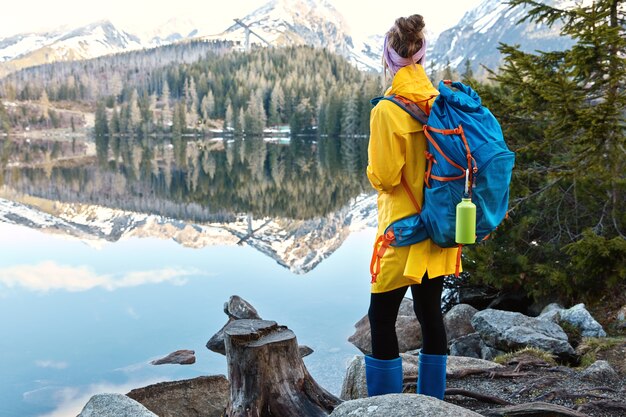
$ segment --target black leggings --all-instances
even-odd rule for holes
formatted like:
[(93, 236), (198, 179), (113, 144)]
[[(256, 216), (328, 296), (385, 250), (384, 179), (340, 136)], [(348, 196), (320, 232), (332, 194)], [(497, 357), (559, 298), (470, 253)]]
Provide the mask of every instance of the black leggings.
[[(447, 353), (447, 340), (441, 307), (441, 298), (444, 276), (430, 279), (425, 275), (421, 284), (410, 285), (413, 299), (413, 307), (422, 330), (422, 352), (428, 354), (443, 355)], [(408, 287), (403, 287), (388, 292), (380, 293), (372, 293), (368, 315), (371, 327), (372, 355), (375, 359), (387, 360), (399, 357), (399, 351), (395, 325), (400, 305)]]

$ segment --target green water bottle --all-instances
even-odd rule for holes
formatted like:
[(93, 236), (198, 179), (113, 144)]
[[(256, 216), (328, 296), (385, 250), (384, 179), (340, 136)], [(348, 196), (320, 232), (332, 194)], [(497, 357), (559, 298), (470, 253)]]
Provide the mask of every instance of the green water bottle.
[(468, 190), (469, 192), (469, 171), (466, 171), (466, 181), (465, 194), (461, 202), (456, 205), (456, 230), (455, 241), (460, 244), (471, 244), (475, 243), (476, 237), (476, 207), (469, 197)]

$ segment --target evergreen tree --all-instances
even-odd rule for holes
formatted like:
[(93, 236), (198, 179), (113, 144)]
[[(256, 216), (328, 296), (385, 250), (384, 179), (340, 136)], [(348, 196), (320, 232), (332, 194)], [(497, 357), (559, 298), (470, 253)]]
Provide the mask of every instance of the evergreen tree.
[(266, 116), (263, 104), (263, 95), (261, 90), (257, 90), (251, 97), (244, 117), (244, 128), (246, 135), (262, 135), (266, 122)]
[(211, 118), (213, 114), (215, 105), (215, 101), (212, 90), (209, 90), (207, 94), (203, 97), (201, 105), (202, 109), (202, 114), (204, 122), (207, 123)]
[(227, 129), (234, 129), (235, 124), (234, 115), (234, 111), (230, 99), (227, 99), (226, 112), (225, 111), (224, 128)]
[(172, 120), (172, 116), (170, 108), (170, 89), (167, 80), (164, 79), (162, 92), (160, 100), (162, 109), (162, 114), (163, 128), (168, 128)]
[(141, 110), (139, 104), (139, 98), (138, 94), (137, 89), (133, 89), (130, 99), (129, 105), (130, 127), (133, 131), (140, 126), (142, 119), (141, 114)]
[(47, 93), (45, 89), (43, 89), (41, 94), (40, 101), (42, 116), (43, 121), (45, 122), (47, 127), (50, 119), (49, 111), (50, 105), (49, 98)]
[(345, 136), (353, 136), (358, 133), (359, 121), (358, 108), (357, 97), (354, 95), (349, 95), (344, 99), (341, 123), (341, 134)]
[(453, 80), (454, 75), (452, 70), (450, 66), (451, 64), (449, 60), (449, 58), (446, 62), (446, 64), (443, 73), (443, 79), (446, 80)]
[(504, 65), (495, 79), (501, 84), (483, 96), (500, 113), (505, 135), (511, 147), (517, 151), (511, 202), (511, 223), (506, 225), (496, 239), (474, 251), (478, 273), (485, 281), (498, 285), (523, 286), (527, 291), (539, 295), (556, 292), (571, 301), (589, 298), (626, 281), (626, 218), (624, 206), (626, 186), (624, 150), (626, 146), (626, 91), (623, 84), (626, 77), (626, 37), (623, 0), (597, 0), (588, 5), (579, 4), (567, 9), (561, 9), (528, 0), (511, 0), (511, 6), (530, 6), (526, 19), (551, 25), (562, 21), (562, 34), (575, 40), (575, 45), (566, 51), (526, 53), (513, 46), (503, 45)]
[(465, 62), (464, 67), (464, 71), (462, 75), (461, 81), (466, 84), (471, 84), (475, 81), (474, 78), (474, 74), (472, 68), (471, 63), (469, 59), (466, 59)]

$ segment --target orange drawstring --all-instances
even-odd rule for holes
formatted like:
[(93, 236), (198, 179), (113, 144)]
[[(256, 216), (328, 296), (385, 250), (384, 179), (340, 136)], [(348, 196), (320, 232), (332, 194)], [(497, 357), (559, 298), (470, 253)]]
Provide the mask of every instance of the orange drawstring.
[[(381, 268), (380, 263), (383, 256), (387, 249), (395, 239), (395, 235), (391, 229), (387, 233), (378, 237), (375, 243), (372, 257), (370, 265), (370, 271), (372, 278), (371, 283), (375, 283)], [(381, 244), (380, 248), (377, 247)]]
[(461, 260), (462, 250), (463, 245), (461, 244), (458, 245), (458, 246), (456, 262), (455, 277), (458, 278), (460, 273)]

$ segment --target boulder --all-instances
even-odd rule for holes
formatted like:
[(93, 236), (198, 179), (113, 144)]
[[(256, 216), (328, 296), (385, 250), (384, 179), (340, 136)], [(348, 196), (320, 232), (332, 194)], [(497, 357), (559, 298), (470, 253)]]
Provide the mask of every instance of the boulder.
[(552, 322), (526, 316), (519, 313), (490, 309), (478, 312), (472, 319), (472, 324), (486, 344), (497, 349), (505, 351), (512, 351), (527, 347), (533, 347), (545, 350), (562, 357), (568, 358), (574, 356), (574, 350), (568, 341), (567, 336), (561, 327)]
[[(413, 304), (412, 300), (408, 298), (404, 298), (400, 307), (396, 323), (396, 330), (400, 352), (404, 352), (421, 347), (421, 328), (413, 310)], [(364, 354), (371, 354), (371, 330), (369, 320), (367, 315), (366, 315), (355, 324), (355, 333), (347, 340), (354, 345)]]
[(608, 383), (613, 382), (619, 379), (619, 376), (612, 366), (607, 361), (603, 360), (597, 360), (591, 365), (582, 371), (581, 378), (590, 381), (600, 383)]
[(568, 309), (560, 311), (560, 319), (580, 329), (582, 337), (606, 337), (607, 335), (602, 327), (592, 316), (585, 307), (584, 303), (580, 303)]
[[(350, 400), (367, 397), (367, 391), (364, 356), (355, 356), (347, 368), (341, 391), (340, 398), (344, 400)], [(454, 356), (448, 356), (448, 359), (446, 371), (448, 375), (454, 375), (462, 370), (471, 369), (480, 369), (489, 370), (503, 367), (493, 362), (478, 359)], [(410, 354), (403, 353), (400, 355), (402, 358), (403, 378), (406, 384), (415, 386), (418, 374), (418, 356)]]
[(180, 350), (173, 352), (162, 358), (150, 362), (152, 365), (173, 364), (177, 364), (184, 365), (193, 364), (196, 362), (195, 351), (191, 350)]
[(446, 330), (448, 340), (452, 340), (475, 332), (471, 322), (472, 317), (479, 311), (468, 304), (457, 304), (444, 315), (444, 323)]
[(455, 339), (450, 342), (450, 355), (483, 359), (487, 360), (491, 360), (495, 357), (505, 352), (503, 352), (488, 345), (482, 340), (479, 333), (475, 332)]
[(205, 376), (192, 379), (159, 383), (130, 391), (127, 396), (135, 400), (160, 417), (221, 417), (229, 400), (229, 383), (224, 375), (216, 376)]
[(81, 412), (77, 417), (159, 417), (142, 405), (134, 400), (122, 394), (99, 394), (92, 396)]
[(209, 340), (206, 345), (207, 349), (220, 354), (225, 355), (224, 333), (224, 329), (235, 320), (246, 319), (261, 319), (256, 309), (248, 302), (237, 295), (232, 295), (224, 305), (224, 311), (228, 318), (227, 323), (215, 334)]
[(566, 309), (555, 303), (552, 303), (544, 308), (542, 312), (538, 318), (544, 320), (551, 321), (558, 324), (561, 321), (567, 322), (574, 327), (580, 330), (581, 336), (586, 337), (606, 337), (606, 333), (600, 324), (595, 320), (582, 303), (576, 305), (568, 309)]
[(447, 417), (451, 416), (460, 417), (481, 417), (480, 415), (470, 410), (437, 399), (433, 397), (416, 394), (388, 394), (379, 396), (348, 401), (338, 405), (330, 415), (332, 417), (419, 417)]

